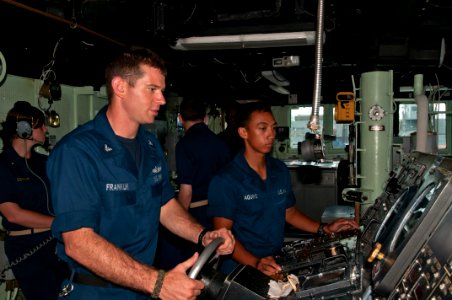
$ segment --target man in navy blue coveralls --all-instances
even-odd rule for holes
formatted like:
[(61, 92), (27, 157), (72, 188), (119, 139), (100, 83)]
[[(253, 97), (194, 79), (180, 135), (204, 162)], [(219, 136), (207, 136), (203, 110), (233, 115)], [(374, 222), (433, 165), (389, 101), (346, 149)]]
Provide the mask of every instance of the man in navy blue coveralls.
[[(230, 158), (228, 146), (224, 141), (208, 128), (207, 124), (206, 104), (200, 99), (185, 97), (179, 107), (179, 117), (185, 132), (183, 136), (176, 145), (176, 154), (177, 182), (179, 186), (178, 200), (182, 205), (201, 224), (206, 228), (212, 229), (212, 222), (207, 216), (207, 208), (208, 202), (207, 198), (208, 188), (211, 179), (216, 172), (229, 162)], [(171, 268), (183, 260), (187, 259), (197, 250), (195, 245), (164, 231), (159, 242), (158, 257), (157, 263), (162, 267)]]
[(65, 136), (56, 146), (49, 157), (48, 168), (56, 218), (52, 225), (53, 234), (60, 240), (58, 254), (69, 263), (72, 271), (71, 282), (73, 289), (67, 299), (147, 299), (151, 298), (170, 299), (195, 299), (204, 287), (202, 281), (190, 279), (185, 272), (197, 261), (198, 253), (167, 272), (152, 267), (157, 243), (159, 222), (169, 230), (194, 243), (199, 242), (206, 245), (221, 236), (226, 241), (216, 249), (219, 254), (230, 254), (235, 243), (229, 230), (203, 232), (203, 227), (183, 209), (174, 197), (163, 152), (156, 137), (140, 125), (153, 122), (165, 100), (163, 93), (166, 73), (163, 61), (154, 53), (146, 49), (134, 48), (118, 55), (106, 69), (107, 90), (109, 101), (108, 106), (102, 109), (94, 119)]
[(209, 200), (208, 215), (213, 216), (214, 228), (226, 228), (231, 229), (236, 239), (235, 249), (231, 257), (223, 261), (220, 270), (228, 275), (238, 264), (249, 265), (270, 276), (276, 276), (281, 268), (275, 261), (273, 256), (282, 248), (284, 239), (284, 228), (286, 222), (299, 229), (313, 233), (318, 232), (319, 227), (327, 233), (350, 229), (359, 227), (354, 221), (341, 219), (329, 224), (322, 224), (306, 216), (294, 206), (295, 200), (292, 190), (290, 176), (288, 169), (284, 163), (268, 155), (271, 151), (275, 137), (276, 122), (269, 106), (260, 102), (242, 105), (238, 115), (238, 132), (244, 143), (245, 149), (238, 153), (231, 162), (212, 179), (208, 195)]

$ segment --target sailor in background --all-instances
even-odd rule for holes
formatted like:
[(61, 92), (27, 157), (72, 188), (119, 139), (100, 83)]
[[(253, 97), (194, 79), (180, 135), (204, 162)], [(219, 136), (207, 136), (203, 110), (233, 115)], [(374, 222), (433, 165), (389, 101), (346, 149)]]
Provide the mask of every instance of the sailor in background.
[[(230, 159), (230, 155), (227, 144), (212, 131), (207, 126), (208, 119), (206, 111), (206, 104), (200, 99), (192, 97), (185, 97), (180, 105), (180, 113), (179, 118), (184, 129), (185, 134), (176, 145), (177, 182), (179, 186), (178, 200), (185, 209), (202, 225), (209, 230), (213, 228), (211, 220), (207, 215), (207, 209), (208, 201), (207, 196), (209, 183), (214, 174), (228, 163)], [(157, 252), (156, 261), (161, 267), (171, 268), (192, 256), (194, 252), (199, 251), (197, 245), (176, 236), (165, 230), (162, 231)]]

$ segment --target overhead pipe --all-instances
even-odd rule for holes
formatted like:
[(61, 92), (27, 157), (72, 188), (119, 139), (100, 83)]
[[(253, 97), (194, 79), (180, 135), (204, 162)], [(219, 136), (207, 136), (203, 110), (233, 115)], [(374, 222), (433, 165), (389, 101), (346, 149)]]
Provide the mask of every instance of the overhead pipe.
[(414, 77), (414, 91), (415, 101), (417, 105), (417, 122), (416, 139), (416, 143), (415, 147), (416, 151), (423, 152), (427, 152), (428, 122), (428, 99), (425, 93), (423, 85), (423, 74), (416, 74)]
[(13, 0), (0, 0), (1, 1), (15, 6), (37, 14), (59, 22), (66, 24), (70, 26), (70, 28), (75, 29), (77, 28), (81, 30), (101, 38), (124, 47), (126, 46), (125, 44), (110, 38), (97, 32), (76, 23), (77, 22), (67, 20), (63, 18), (57, 16), (37, 9), (18, 2)]

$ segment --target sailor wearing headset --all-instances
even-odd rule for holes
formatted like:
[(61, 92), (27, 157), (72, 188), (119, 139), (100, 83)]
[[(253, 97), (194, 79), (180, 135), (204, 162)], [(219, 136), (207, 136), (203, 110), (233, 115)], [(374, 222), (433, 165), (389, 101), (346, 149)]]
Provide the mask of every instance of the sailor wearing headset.
[(25, 101), (18, 101), (8, 113), (6, 119), (2, 124), (1, 136), (3, 141), (3, 151), (0, 155), (0, 212), (3, 218), (2, 225), (6, 231), (5, 246), (5, 252), (9, 262), (9, 266), (4, 266), (2, 273), (11, 267), (22, 291), (27, 300), (42, 299), (57, 299), (61, 283), (66, 273), (66, 266), (58, 258), (56, 254), (56, 242), (53, 238), (50, 230), (51, 224), (54, 218), (51, 207), (49, 191), (49, 184), (45, 169), (47, 156), (34, 152), (32, 147), (45, 142), (47, 129), (44, 123), (45, 117), (42, 111)]

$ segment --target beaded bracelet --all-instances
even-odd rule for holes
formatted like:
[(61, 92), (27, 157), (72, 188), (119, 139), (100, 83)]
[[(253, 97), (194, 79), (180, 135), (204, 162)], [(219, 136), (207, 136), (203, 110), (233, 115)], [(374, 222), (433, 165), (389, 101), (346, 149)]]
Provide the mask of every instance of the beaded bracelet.
[(151, 298), (156, 299), (160, 298), (159, 297), (160, 292), (163, 285), (164, 275), (165, 277), (165, 271), (163, 270), (159, 270), (155, 285), (153, 291), (151, 295)]

